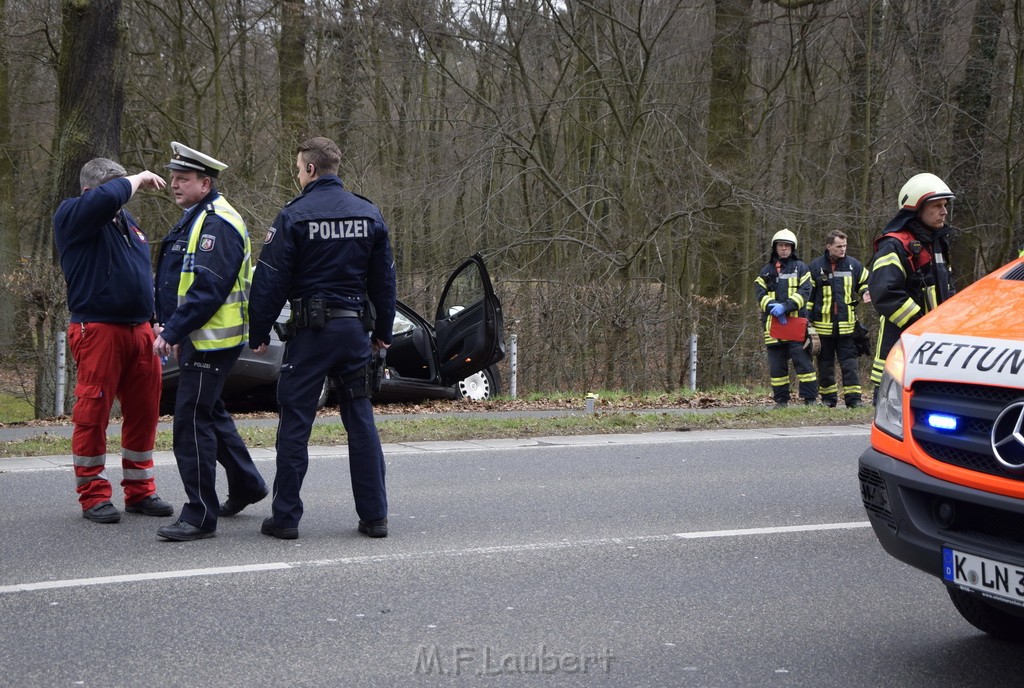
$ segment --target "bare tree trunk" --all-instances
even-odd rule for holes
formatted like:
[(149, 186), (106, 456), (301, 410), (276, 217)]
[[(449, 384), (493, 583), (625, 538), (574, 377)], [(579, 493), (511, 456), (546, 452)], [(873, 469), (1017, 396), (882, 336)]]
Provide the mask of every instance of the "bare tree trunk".
[(33, 264), (40, 273), (34, 277), (33, 309), (38, 367), (36, 379), (36, 411), (39, 418), (64, 411), (53, 407), (55, 382), (54, 349), (55, 334), (66, 327), (67, 316), (58, 257), (54, 246), (50, 218), (60, 199), (80, 194), (78, 175), (84, 163), (97, 156), (119, 158), (124, 76), (122, 34), (120, 22), (121, 0), (64, 0), (62, 7), (61, 47), (57, 68), (58, 105), (50, 190), (39, 217), (33, 250)]
[(305, 7), (304, 0), (281, 0), (281, 33), (279, 57), (279, 67), (280, 79), (279, 94), (282, 125), (282, 141), (286, 150), (293, 150), (296, 145), (308, 136), (309, 130), (307, 118), (308, 106), (308, 79), (305, 68), (306, 40)]
[(872, 182), (875, 133), (884, 93), (878, 51), (881, 44), (881, 24), (883, 0), (867, 0), (858, 4), (859, 12), (853, 19), (853, 38), (849, 77), (851, 93), (848, 144), (846, 156), (847, 182), (846, 199), (848, 208), (862, 218), (854, 225), (855, 245), (865, 247), (863, 256), (857, 257), (866, 262), (869, 258), (867, 248), (877, 229), (863, 216), (869, 205), (869, 194)]
[[(747, 49), (751, 25), (752, 0), (715, 0), (715, 20), (711, 54), (711, 74), (707, 131), (707, 159), (711, 177), (708, 187), (707, 231), (695, 249), (697, 293), (706, 307), (701, 317), (708, 322), (730, 323), (729, 314), (737, 304), (748, 303), (753, 275), (747, 274), (747, 259), (751, 251), (751, 230), (748, 213), (741, 202), (743, 179), (751, 152), (751, 134), (745, 114), (747, 102), (746, 89), (749, 79), (749, 57)], [(721, 357), (723, 342), (714, 340), (723, 334), (720, 326), (712, 338), (701, 338), (702, 359), (709, 364), (701, 370), (703, 384), (719, 384), (728, 362)]]
[[(998, 242), (1011, 248), (1024, 248), (1021, 243), (1024, 239), (1019, 233), (1024, 212), (1024, 171), (1018, 163), (1021, 138), (1024, 131), (1024, 51), (1016, 50), (1010, 60), (1005, 78), (1010, 86), (1002, 108), (1005, 118), (1002, 127), (993, 129), (999, 133), (1000, 147), (998, 156), (1002, 164), (999, 186), (1004, 188), (1004, 192), (997, 202), (1003, 208), (1005, 223), (998, 235)], [(1024, 40), (1024, 9), (1015, 4), (1011, 22), (1008, 20), (1008, 44), (1021, 45)]]
[(711, 299), (723, 295), (737, 303), (745, 300), (749, 280), (736, 274), (737, 258), (746, 255), (743, 238), (748, 234), (747, 217), (736, 195), (736, 185), (749, 159), (751, 147), (751, 137), (746, 117), (746, 87), (749, 80), (749, 59), (747, 48), (751, 25), (752, 0), (715, 0), (715, 20), (711, 59), (710, 103), (708, 116), (707, 159), (713, 176), (710, 197), (709, 224), (716, 229), (709, 236), (701, 255), (699, 284), (700, 294)]
[[(944, 80), (935, 71), (940, 64), (943, 42), (947, 29), (948, 0), (923, 0), (919, 3), (897, 2), (891, 5), (896, 21), (898, 40), (903, 47), (912, 66), (911, 84), (915, 87), (914, 98), (918, 105), (915, 115), (917, 125), (906, 143), (908, 152), (916, 168), (921, 171), (942, 172), (941, 165), (944, 160), (941, 114), (947, 99)], [(920, 15), (921, 29), (916, 35), (908, 26), (909, 14)]]
[[(948, 181), (959, 195), (956, 204), (956, 225), (971, 230), (978, 229), (984, 222), (983, 209), (994, 208), (995, 194), (985, 193), (983, 157), (988, 119), (993, 96), (992, 85), (996, 67), (995, 62), (999, 40), (1003, 27), (1004, 0), (979, 0), (975, 10), (964, 76), (955, 93), (957, 107), (952, 134), (953, 145), (952, 170)], [(981, 263), (986, 273), (1010, 257), (1010, 246), (996, 246), (992, 256), (985, 256), (976, 237), (972, 237), (971, 247), (978, 257), (970, 263)], [(989, 222), (996, 221), (990, 212)]]
[[(7, 44), (7, 30), (0, 31), (0, 278), (12, 276), (18, 265), (21, 255), (19, 227), (14, 217), (13, 202), (16, 165), (11, 130), (9, 78), (9, 48)], [(16, 335), (15, 318), (18, 308), (16, 298), (1, 298), (0, 303), (0, 341), (13, 343)], [(0, 27), (6, 22), (6, 0), (0, 0)]]

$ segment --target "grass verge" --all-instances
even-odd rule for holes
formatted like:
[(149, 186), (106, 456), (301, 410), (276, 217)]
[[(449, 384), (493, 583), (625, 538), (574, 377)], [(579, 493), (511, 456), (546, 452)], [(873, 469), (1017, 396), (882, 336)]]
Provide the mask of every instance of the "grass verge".
[[(416, 419), (390, 419), (385, 415), (377, 415), (377, 425), (383, 443), (400, 443), (422, 441), (447, 441), (647, 432), (869, 424), (874, 413), (871, 407), (855, 409), (795, 406), (784, 410), (773, 410), (762, 407), (748, 407), (737, 409), (668, 412), (656, 410), (603, 410), (599, 413), (546, 417), (493, 418), (427, 414)], [(23, 456), (70, 455), (70, 439), (48, 434), (42, 426), (39, 435), (25, 440), (0, 443), (0, 457)], [(339, 421), (314, 423), (309, 445), (314, 446), (336, 446), (346, 444), (346, 433)], [(241, 426), (238, 430), (250, 448), (274, 448), (276, 427)], [(172, 432), (164, 431), (157, 434), (156, 451), (166, 451), (172, 448)], [(111, 435), (108, 440), (108, 451), (115, 452), (120, 440), (120, 435)]]
[(0, 423), (13, 423), (29, 421), (34, 417), (35, 411), (34, 405), (21, 396), (4, 393), (0, 393)]

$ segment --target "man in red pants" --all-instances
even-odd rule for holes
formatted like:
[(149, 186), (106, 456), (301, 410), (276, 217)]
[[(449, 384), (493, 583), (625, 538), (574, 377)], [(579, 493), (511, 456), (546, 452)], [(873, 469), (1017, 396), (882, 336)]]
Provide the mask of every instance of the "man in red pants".
[(95, 158), (84, 165), (80, 174), (81, 196), (64, 200), (54, 215), (54, 235), (66, 283), (70, 321), (67, 338), (78, 368), (72, 449), (77, 488), (84, 518), (99, 523), (116, 523), (122, 514), (111, 502), (112, 488), (105, 470), (107, 426), (114, 399), (120, 399), (123, 417), (122, 438), (123, 487), (126, 512), (163, 517), (173, 515), (173, 507), (156, 494), (152, 453), (155, 439), (161, 384), (161, 363), (151, 348), (155, 338), (150, 321), (154, 313), (153, 284), (148, 240), (124, 206), (139, 188), (162, 189), (167, 182), (148, 170), (128, 177), (124, 167), (109, 159)]

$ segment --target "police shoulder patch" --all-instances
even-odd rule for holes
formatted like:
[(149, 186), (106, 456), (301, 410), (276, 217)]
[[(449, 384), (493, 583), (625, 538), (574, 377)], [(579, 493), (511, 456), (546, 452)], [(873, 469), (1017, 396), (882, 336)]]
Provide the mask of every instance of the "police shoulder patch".
[(205, 252), (212, 251), (215, 245), (216, 237), (212, 235), (204, 234), (200, 237), (198, 249)]
[(269, 229), (265, 237), (264, 244), (268, 244), (272, 242), (277, 230), (276, 227), (271, 226)]

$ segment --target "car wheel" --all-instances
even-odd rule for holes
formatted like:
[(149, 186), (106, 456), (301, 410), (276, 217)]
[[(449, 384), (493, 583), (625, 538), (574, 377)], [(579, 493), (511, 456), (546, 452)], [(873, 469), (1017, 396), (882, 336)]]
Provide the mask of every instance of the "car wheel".
[(327, 403), (330, 396), (331, 386), (331, 382), (330, 377), (325, 377), (317, 404), (317, 410), (322, 409)]
[(1006, 640), (1017, 642), (1024, 642), (1024, 619), (1002, 610), (980, 599), (975, 595), (963, 591), (957, 588), (947, 586), (947, 592), (954, 605), (963, 618), (978, 629), (995, 637)]
[(500, 377), (495, 366), (491, 366), (486, 369), (472, 375), (456, 384), (460, 398), (476, 401), (490, 399), (500, 394)]

